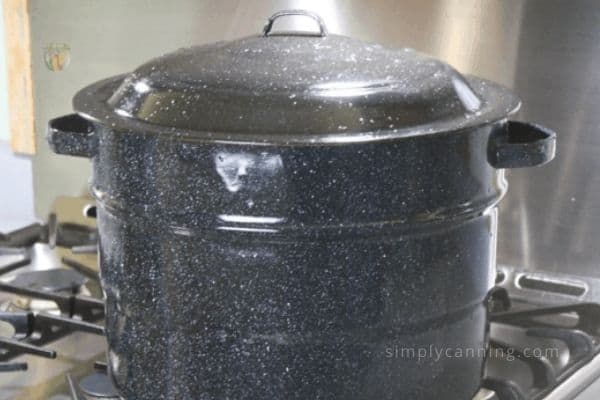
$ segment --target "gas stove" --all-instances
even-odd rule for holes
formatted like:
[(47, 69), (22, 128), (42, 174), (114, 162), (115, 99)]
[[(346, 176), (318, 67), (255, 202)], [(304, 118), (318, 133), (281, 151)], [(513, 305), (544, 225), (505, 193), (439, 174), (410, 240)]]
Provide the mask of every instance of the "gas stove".
[[(103, 321), (104, 307), (96, 262), (96, 232), (94, 228), (94, 209), (85, 199), (63, 199), (57, 206), (57, 213), (50, 216), (46, 224), (36, 224), (0, 236), (0, 399), (25, 400), (120, 399), (107, 374)], [(499, 266), (495, 285), (488, 298), (490, 320), (488, 358), (483, 386), (473, 400), (585, 400), (595, 398), (593, 386), (600, 375), (600, 280), (555, 273), (533, 272), (509, 266)]]

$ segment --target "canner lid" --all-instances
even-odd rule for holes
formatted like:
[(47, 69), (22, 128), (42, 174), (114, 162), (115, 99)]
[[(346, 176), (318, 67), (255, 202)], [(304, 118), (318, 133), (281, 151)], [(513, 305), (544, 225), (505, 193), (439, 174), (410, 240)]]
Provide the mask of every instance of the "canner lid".
[(305, 143), (344, 143), (380, 140), (441, 132), (474, 126), (502, 119), (519, 108), (519, 101), (510, 91), (495, 83), (474, 77), (466, 77), (445, 63), (413, 50), (392, 48), (327, 33), (322, 21), (313, 14), (302, 12), (316, 19), (319, 28), (313, 33), (299, 32), (276, 33), (271, 31), (273, 20), (289, 11), (271, 17), (262, 35), (182, 49), (148, 61), (131, 73), (100, 81), (81, 90), (73, 99), (76, 111), (90, 118), (120, 129), (159, 133), (172, 132), (203, 140), (282, 144)]

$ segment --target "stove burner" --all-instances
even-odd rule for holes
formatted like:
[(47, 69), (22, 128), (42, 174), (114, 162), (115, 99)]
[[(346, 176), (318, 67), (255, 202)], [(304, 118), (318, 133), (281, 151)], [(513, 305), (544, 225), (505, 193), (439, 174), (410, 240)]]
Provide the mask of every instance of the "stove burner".
[(23, 272), (17, 275), (11, 283), (18, 287), (44, 291), (49, 292), (61, 292), (78, 293), (83, 285), (87, 282), (87, 279), (78, 272), (68, 269), (54, 269), (50, 270)]
[(86, 399), (91, 400), (102, 399), (119, 400), (120, 398), (110, 379), (106, 374), (95, 372), (81, 379), (79, 383), (79, 389)]
[(111, 381), (107, 375), (107, 363), (96, 361), (94, 364), (95, 372), (81, 379), (76, 385), (71, 375), (67, 373), (66, 377), (72, 400), (80, 400), (84, 398), (87, 400), (98, 400), (102, 399), (107, 400), (123, 400), (118, 394), (118, 393)]

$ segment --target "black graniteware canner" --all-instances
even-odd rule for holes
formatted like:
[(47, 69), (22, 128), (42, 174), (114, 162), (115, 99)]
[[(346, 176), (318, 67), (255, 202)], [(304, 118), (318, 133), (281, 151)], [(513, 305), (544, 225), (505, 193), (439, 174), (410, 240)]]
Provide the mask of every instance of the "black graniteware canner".
[[(110, 372), (119, 391), (127, 399), (301, 400), (470, 399), (481, 385), (484, 356), (479, 349), (487, 347), (486, 296), (494, 281), (497, 205), (507, 188), (502, 169), (540, 165), (554, 158), (555, 134), (529, 123), (506, 121), (520, 102), (505, 88), (480, 78), (463, 76), (447, 65), (409, 49), (392, 49), (330, 34), (316, 15), (299, 11), (284, 11), (270, 18), (262, 36), (183, 49), (148, 62), (130, 74), (110, 78), (83, 89), (74, 97), (75, 114), (50, 121), (48, 140), (56, 153), (92, 158), (91, 192), (97, 200), (102, 285), (106, 294), (106, 319)], [(274, 19), (293, 13), (315, 18), (319, 32), (272, 33)], [(435, 349), (472, 349), (470, 356), (435, 356)]]

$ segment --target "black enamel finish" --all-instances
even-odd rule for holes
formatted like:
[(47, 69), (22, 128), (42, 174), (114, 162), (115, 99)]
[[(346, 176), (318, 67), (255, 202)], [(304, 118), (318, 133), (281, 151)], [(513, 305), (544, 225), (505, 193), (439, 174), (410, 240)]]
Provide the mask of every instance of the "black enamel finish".
[(53, 119), (49, 126), (47, 136), (52, 150), (59, 154), (66, 152), (75, 156), (90, 157), (94, 156), (96, 143), (92, 125), (86, 120), (76, 115), (69, 115), (59, 118)]
[(501, 173), (486, 162), (489, 136), (506, 128), (505, 122), (476, 129), (386, 143), (296, 147), (182, 144), (171, 136), (137, 135), (96, 126), (100, 145), (94, 161), (93, 192), (97, 198), (102, 282), (107, 298), (107, 334), (111, 350), (110, 367), (117, 385), (127, 399), (149, 391), (148, 398), (220, 399), (325, 398), (331, 399), (432, 398), (452, 391), (458, 400), (473, 395), (479, 386), (483, 359), (452, 360), (415, 366), (416, 360), (386, 356), (402, 345), (449, 345), (473, 347), (485, 346), (485, 296), (492, 283), (495, 240), (495, 205), (507, 188)]
[(548, 129), (544, 127), (534, 124), (515, 121), (508, 122), (508, 134), (495, 135), (490, 142), (489, 159), (491, 164), (497, 168), (514, 168), (527, 167), (545, 164), (553, 159), (555, 154), (556, 138), (556, 134)]
[(125, 222), (100, 207), (100, 227), (109, 239), (101, 244), (103, 283), (107, 298), (107, 328), (110, 368), (116, 383), (125, 398), (172, 399), (310, 399), (429, 399), (453, 394), (453, 399), (469, 399), (479, 389), (483, 359), (429, 361), (420, 363), (394, 355), (401, 346), (455, 346), (460, 348), (485, 346), (485, 308), (482, 303), (492, 276), (494, 213), (457, 224), (440, 226), (440, 231), (412, 237), (382, 230), (383, 237), (359, 240), (347, 235), (327, 241), (286, 241), (256, 237), (252, 241), (236, 233), (195, 237), (174, 234), (148, 221)]
[(485, 297), (494, 280), (497, 203), (507, 189), (501, 168), (540, 164), (553, 158), (553, 133), (540, 138), (537, 126), (511, 132), (516, 125), (505, 118), (519, 103), (506, 89), (476, 78), (467, 79), (445, 64), (407, 50), (392, 50), (337, 36), (273, 34), (177, 51), (145, 64), (130, 75), (108, 79), (82, 90), (73, 101), (79, 114), (51, 121), (49, 139), (58, 153), (92, 157), (93, 167), (91, 190), (97, 201), (102, 286), (105, 290), (109, 367), (117, 388), (125, 398), (238, 400), (305, 399), (357, 400), (449, 398), (459, 400), (470, 399), (481, 385), (483, 358), (406, 359), (394, 354), (401, 346), (480, 348), (487, 344)]

